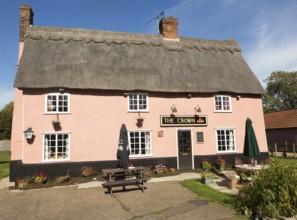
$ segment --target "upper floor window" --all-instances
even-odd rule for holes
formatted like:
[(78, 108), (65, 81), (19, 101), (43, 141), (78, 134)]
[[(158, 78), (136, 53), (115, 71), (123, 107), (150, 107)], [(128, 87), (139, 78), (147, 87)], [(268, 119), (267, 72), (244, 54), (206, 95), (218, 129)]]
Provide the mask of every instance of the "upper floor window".
[(49, 134), (44, 134), (44, 142), (43, 147), (44, 151), (43, 159), (46, 160), (56, 160), (69, 159), (70, 138), (70, 134), (66, 133), (53, 133)]
[(128, 110), (131, 111), (148, 111), (148, 95), (145, 93), (129, 93), (128, 98)]
[(129, 133), (128, 131), (130, 150), (130, 155), (138, 156), (151, 155), (151, 132), (149, 131), (130, 131)]
[(216, 130), (217, 146), (217, 151), (220, 152), (226, 152), (235, 151), (235, 130), (233, 129), (218, 129)]
[(70, 95), (68, 94), (52, 93), (46, 95), (46, 112), (49, 113), (68, 113), (69, 111), (70, 104), (69, 97)]
[(215, 111), (218, 112), (230, 112), (232, 111), (231, 104), (231, 97), (229, 96), (218, 95), (214, 97), (215, 105)]

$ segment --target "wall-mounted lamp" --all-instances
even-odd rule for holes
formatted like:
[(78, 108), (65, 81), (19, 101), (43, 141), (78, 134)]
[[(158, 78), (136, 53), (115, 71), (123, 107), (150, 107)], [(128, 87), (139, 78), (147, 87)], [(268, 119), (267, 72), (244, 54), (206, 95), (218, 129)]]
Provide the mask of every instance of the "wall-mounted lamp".
[(190, 99), (192, 96), (191, 92), (190, 94), (189, 92), (187, 95), (187, 99), (188, 97)]
[(195, 115), (197, 113), (195, 112), (201, 113), (202, 110), (201, 109), (199, 105), (198, 104), (195, 108), (194, 106)]
[(61, 94), (64, 93), (64, 88), (59, 88), (59, 91)]
[(23, 132), (24, 134), (25, 139), (31, 139), (33, 137), (33, 133), (34, 133), (31, 127), (27, 127), (29, 128), (27, 129)]
[(177, 110), (174, 104), (171, 108), (172, 114), (177, 112)]
[(241, 96), (239, 95), (237, 95), (236, 99), (239, 100), (240, 100)]

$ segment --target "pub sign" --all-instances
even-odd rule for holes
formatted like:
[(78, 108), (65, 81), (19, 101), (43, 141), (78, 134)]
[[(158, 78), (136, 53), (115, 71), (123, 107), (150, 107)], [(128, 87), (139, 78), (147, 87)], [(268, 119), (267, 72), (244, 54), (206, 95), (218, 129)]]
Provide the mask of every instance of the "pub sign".
[(161, 127), (167, 127), (186, 126), (207, 126), (207, 116), (196, 115), (192, 116), (167, 116), (169, 115), (163, 116), (161, 114), (160, 118), (161, 122)]

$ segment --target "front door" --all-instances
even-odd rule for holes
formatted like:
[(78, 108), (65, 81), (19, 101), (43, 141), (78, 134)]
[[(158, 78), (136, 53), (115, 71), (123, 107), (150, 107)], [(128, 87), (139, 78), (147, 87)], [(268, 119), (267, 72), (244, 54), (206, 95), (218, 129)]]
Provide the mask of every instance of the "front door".
[(178, 147), (179, 165), (179, 169), (192, 169), (192, 150), (191, 134), (191, 130), (178, 130), (177, 134), (178, 136)]

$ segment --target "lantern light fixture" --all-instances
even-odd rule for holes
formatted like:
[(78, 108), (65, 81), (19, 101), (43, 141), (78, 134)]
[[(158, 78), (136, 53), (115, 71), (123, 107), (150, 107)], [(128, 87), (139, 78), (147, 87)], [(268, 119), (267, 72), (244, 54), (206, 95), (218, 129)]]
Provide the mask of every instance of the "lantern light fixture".
[(194, 106), (195, 115), (197, 113), (195, 112), (201, 113), (202, 110), (201, 109), (199, 105), (198, 104), (195, 108)]
[(177, 112), (177, 110), (174, 104), (171, 108), (172, 114)]
[(25, 139), (27, 139), (27, 140), (32, 138), (33, 137), (33, 133), (34, 133), (31, 127), (27, 127), (29, 128), (27, 129), (23, 132), (24, 134)]

